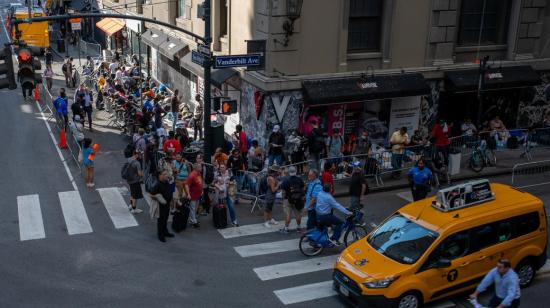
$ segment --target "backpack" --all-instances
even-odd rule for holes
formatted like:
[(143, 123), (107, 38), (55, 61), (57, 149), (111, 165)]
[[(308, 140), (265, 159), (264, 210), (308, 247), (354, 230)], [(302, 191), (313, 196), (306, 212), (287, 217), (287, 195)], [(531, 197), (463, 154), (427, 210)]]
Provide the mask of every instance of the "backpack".
[(259, 184), (259, 195), (265, 195), (267, 193), (268, 187), (267, 175), (261, 178)]
[(251, 150), (250, 149), (252, 146), (252, 141), (253, 141), (251, 137), (247, 135), (247, 150)]
[(146, 178), (145, 183), (145, 188), (146, 192), (151, 193), (153, 193), (158, 183), (158, 181), (154, 173), (149, 173)]
[(65, 72), (67, 71), (67, 63), (64, 63), (62, 66), (62, 71)]
[(125, 158), (129, 158), (133, 156), (134, 155), (135, 147), (134, 142), (130, 142), (126, 147), (124, 150), (124, 154)]
[(130, 162), (126, 161), (122, 167), (121, 171), (121, 175), (122, 179), (127, 180), (129, 179), (130, 173)]
[(304, 198), (305, 194), (302, 183), (300, 179), (294, 176), (289, 179), (289, 193), (288, 200), (290, 204), (293, 204), (296, 209), (299, 210), (303, 209), (304, 205)]
[(318, 153), (322, 152), (324, 148), (325, 142), (324, 136), (317, 130), (316, 130), (312, 133), (311, 137), (311, 141), (309, 142), (310, 150), (311, 152)]
[[(332, 142), (334, 137), (331, 136), (329, 142), (329, 150), (330, 150), (332, 146)], [(342, 136), (339, 136), (340, 141), (343, 147), (344, 146), (345, 146), (344, 140), (343, 140)]]

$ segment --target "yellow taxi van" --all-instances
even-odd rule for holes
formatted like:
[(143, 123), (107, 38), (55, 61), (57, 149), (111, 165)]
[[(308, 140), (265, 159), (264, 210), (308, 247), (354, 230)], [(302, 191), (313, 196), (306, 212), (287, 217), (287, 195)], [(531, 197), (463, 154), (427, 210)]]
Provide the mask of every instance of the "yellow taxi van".
[[(48, 24), (47, 20), (42, 22), (24, 23), (18, 25), (21, 35), (20, 39), (30, 46), (35, 46), (40, 48), (41, 53), (44, 53), (45, 49), (50, 46)], [(14, 18), (23, 19), (29, 17), (27, 7), (15, 7), (10, 14)], [(32, 17), (42, 17), (46, 16), (44, 11), (41, 7), (33, 6), (31, 13)], [(11, 28), (12, 39), (16, 39), (15, 27)]]
[(547, 258), (547, 220), (543, 202), (534, 196), (503, 184), (490, 183), (486, 180), (478, 180), (440, 190), (436, 196), (408, 204), (389, 217), (367, 236), (346, 248), (338, 258), (333, 273), (333, 288), (347, 301), (360, 306), (366, 305), (380, 307), (420, 307), (426, 303), (475, 288), (486, 273), (494, 267), (500, 258), (508, 258), (519, 275), (521, 288), (527, 286), (533, 281), (536, 271), (543, 266)]

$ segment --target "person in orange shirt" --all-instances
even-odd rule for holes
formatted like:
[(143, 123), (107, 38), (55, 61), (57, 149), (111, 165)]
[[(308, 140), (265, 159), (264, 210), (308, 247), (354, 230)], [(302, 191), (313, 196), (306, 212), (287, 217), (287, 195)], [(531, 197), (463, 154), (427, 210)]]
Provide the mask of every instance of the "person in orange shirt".
[(219, 167), (220, 164), (226, 165), (228, 160), (228, 155), (224, 153), (223, 152), (222, 148), (217, 148), (214, 155), (213, 159), (216, 165), (216, 167)]

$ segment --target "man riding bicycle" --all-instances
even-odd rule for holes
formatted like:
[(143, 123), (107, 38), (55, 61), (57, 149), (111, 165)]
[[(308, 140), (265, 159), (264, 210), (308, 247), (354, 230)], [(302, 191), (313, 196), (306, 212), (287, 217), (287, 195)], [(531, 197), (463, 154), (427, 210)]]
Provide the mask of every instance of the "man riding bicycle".
[(318, 226), (324, 226), (328, 227), (334, 225), (334, 231), (332, 236), (330, 240), (336, 246), (342, 245), (339, 241), (342, 231), (343, 224), (344, 222), (336, 216), (332, 214), (332, 210), (336, 209), (346, 215), (352, 215), (352, 212), (349, 211), (336, 201), (330, 192), (332, 187), (330, 183), (325, 183), (323, 186), (323, 190), (317, 195), (316, 208), (315, 207), (317, 218)]

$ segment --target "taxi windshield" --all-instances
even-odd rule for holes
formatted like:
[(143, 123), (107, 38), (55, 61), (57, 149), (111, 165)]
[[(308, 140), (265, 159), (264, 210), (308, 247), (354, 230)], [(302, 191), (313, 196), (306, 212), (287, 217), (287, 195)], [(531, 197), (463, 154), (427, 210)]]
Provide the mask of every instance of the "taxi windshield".
[(376, 250), (380, 253), (402, 264), (413, 264), (419, 259), (440, 234), (423, 227), (397, 213), (376, 229), (376, 230), (368, 239), (368, 243)]

